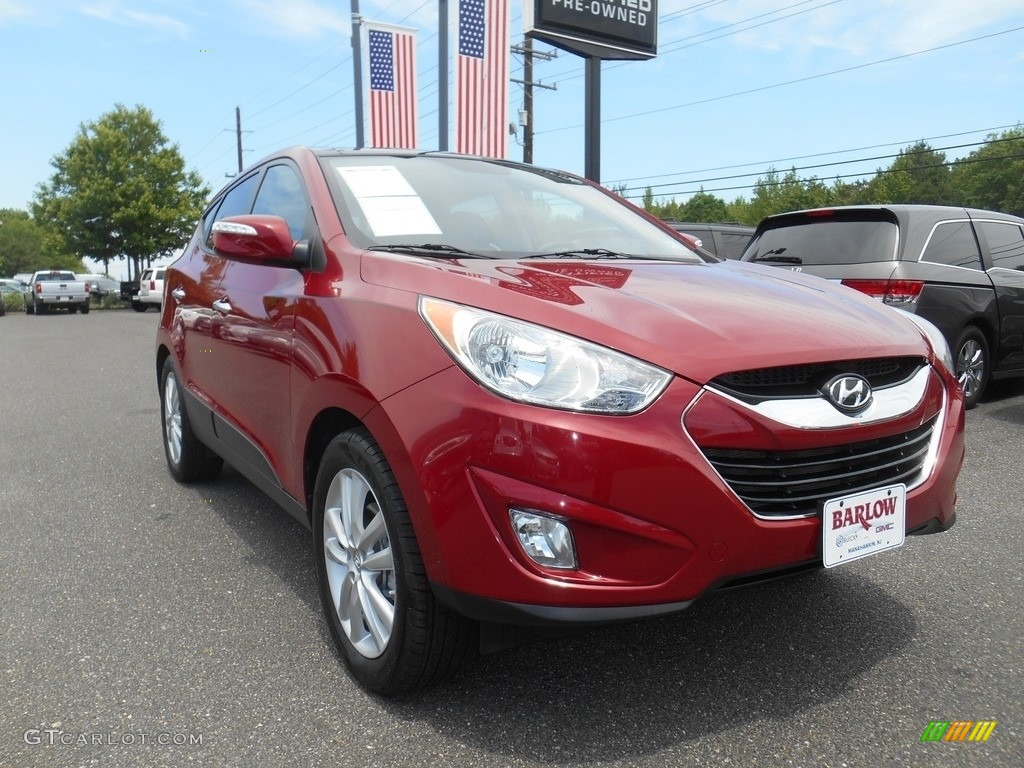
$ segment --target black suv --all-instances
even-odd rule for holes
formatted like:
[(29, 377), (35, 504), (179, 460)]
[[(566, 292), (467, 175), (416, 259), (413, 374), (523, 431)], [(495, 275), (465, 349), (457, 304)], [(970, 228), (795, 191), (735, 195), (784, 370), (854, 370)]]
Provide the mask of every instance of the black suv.
[(665, 220), (666, 224), (679, 231), (696, 238), (700, 247), (720, 258), (739, 259), (754, 233), (756, 228), (736, 224), (680, 222), (671, 220)]
[(872, 296), (892, 306), (918, 314), (938, 326), (950, 345), (968, 408), (977, 404), (990, 378), (1024, 376), (1024, 219), (998, 212), (952, 207), (917, 205), (841, 207), (793, 212), (767, 217), (760, 224), (742, 259), (746, 261), (765, 263), (834, 280)]

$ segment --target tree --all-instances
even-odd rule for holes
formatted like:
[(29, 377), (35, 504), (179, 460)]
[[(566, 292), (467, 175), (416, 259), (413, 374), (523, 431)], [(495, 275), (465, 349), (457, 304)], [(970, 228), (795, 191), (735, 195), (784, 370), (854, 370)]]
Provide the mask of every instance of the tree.
[(935, 151), (923, 140), (900, 152), (888, 170), (879, 169), (875, 177), (869, 184), (869, 195), (875, 203), (924, 204), (945, 205), (954, 203), (951, 181), (951, 172), (944, 153)]
[(188, 172), (176, 145), (169, 144), (153, 114), (142, 105), (129, 110), (120, 104), (94, 122), (82, 125), (69, 147), (50, 161), (55, 170), (49, 181), (39, 186), (32, 207), (35, 218), (45, 228), (48, 241), (64, 251), (103, 262), (106, 271), (111, 260), (129, 258), (129, 277), (139, 274), (140, 263), (184, 245), (210, 193), (195, 171)]
[(703, 186), (700, 191), (692, 196), (682, 208), (681, 218), (686, 221), (697, 222), (718, 223), (728, 221), (727, 206), (723, 200), (710, 193), (704, 192)]
[(0, 209), (0, 276), (12, 276), (19, 273), (30, 273), (39, 270), (52, 268), (71, 269), (77, 272), (85, 272), (84, 266), (80, 260), (67, 254), (55, 253), (48, 249), (44, 241), (44, 231), (27, 212), (15, 209)]
[(985, 145), (974, 151), (965, 159), (957, 163), (953, 172), (954, 185), (960, 196), (960, 203), (967, 206), (1005, 212), (1024, 217), (1024, 129), (1019, 126), (1000, 135), (990, 134)]

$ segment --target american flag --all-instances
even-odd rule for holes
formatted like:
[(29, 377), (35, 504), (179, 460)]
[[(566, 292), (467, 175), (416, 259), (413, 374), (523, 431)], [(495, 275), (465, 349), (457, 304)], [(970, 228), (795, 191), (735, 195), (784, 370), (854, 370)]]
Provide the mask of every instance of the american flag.
[(457, 110), (456, 144), (458, 152), (502, 158), (507, 157), (508, 103), (509, 14), (508, 0), (458, 0)]
[(387, 25), (367, 24), (367, 46), (369, 63), (370, 121), (371, 145), (378, 148), (415, 148), (418, 142), (417, 108), (415, 66), (415, 30)]

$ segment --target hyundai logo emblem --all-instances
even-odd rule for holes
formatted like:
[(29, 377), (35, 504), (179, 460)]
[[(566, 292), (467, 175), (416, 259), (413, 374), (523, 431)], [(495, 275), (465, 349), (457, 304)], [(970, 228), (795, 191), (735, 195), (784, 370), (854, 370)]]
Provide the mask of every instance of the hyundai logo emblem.
[(840, 411), (849, 414), (854, 414), (864, 410), (871, 402), (873, 397), (870, 385), (867, 380), (856, 374), (844, 374), (835, 377), (828, 382), (823, 389), (823, 393), (832, 404)]

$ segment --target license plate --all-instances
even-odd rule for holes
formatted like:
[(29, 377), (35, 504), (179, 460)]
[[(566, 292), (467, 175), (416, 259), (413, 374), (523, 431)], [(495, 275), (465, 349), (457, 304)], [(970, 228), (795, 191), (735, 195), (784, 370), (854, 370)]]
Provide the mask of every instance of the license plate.
[(905, 536), (905, 512), (906, 484), (899, 484), (825, 501), (822, 520), (823, 540), (823, 560), (825, 567), (830, 568), (890, 549), (898, 548), (903, 544)]

